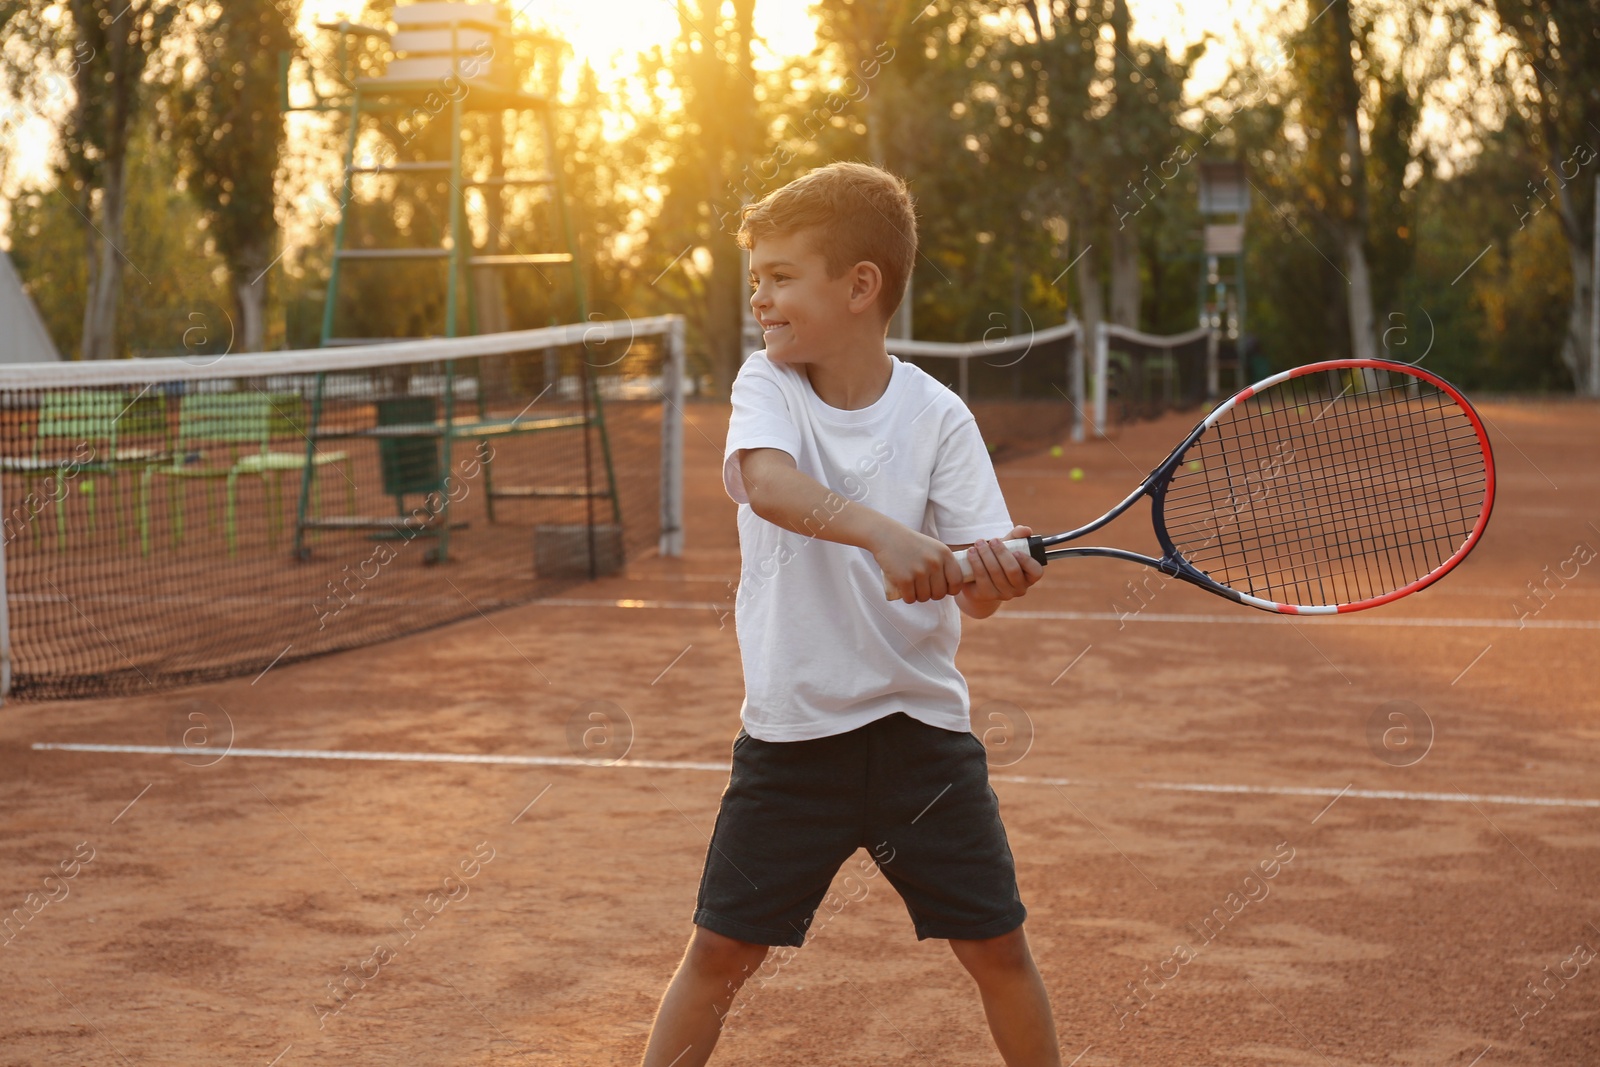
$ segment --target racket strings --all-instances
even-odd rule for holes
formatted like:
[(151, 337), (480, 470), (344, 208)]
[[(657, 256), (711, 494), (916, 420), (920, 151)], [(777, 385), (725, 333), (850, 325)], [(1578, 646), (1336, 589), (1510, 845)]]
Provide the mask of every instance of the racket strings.
[[(1251, 493), (1253, 512), (1271, 514), (1269, 496), (1282, 497), (1301, 506), (1289, 509), (1289, 523), (1257, 523), (1253, 564), (1245, 569), (1249, 585), (1281, 599), (1312, 600), (1304, 589), (1280, 590), (1284, 577), (1302, 576), (1308, 561), (1315, 565), (1309, 577), (1316, 579), (1318, 599), (1344, 600), (1352, 595), (1352, 586), (1396, 586), (1396, 556), (1403, 551), (1414, 563), (1418, 546), (1428, 549), (1438, 517), (1436, 509), (1413, 507), (1396, 521), (1393, 497), (1402, 495), (1415, 506), (1414, 478), (1397, 471), (1384, 454), (1392, 449), (1391, 435), (1373, 429), (1367, 408), (1356, 410), (1359, 433), (1344, 435), (1343, 443), (1355, 462), (1305, 464), (1305, 473), (1278, 493)], [(1391, 509), (1387, 554), (1375, 555), (1371, 550), (1373, 525), (1385, 508)], [(1340, 581), (1333, 564), (1348, 563), (1359, 569), (1361, 582)], [(1320, 507), (1310, 506), (1316, 487), (1342, 486), (1343, 490), (1323, 499)], [(1308, 552), (1295, 552), (1297, 536), (1311, 529), (1318, 533)], [(1284, 417), (1279, 413), (1271, 420), (1281, 426)]]
[[(1414, 479), (1375, 494), (1374, 489), (1385, 472), (1373, 470), (1371, 463), (1346, 457), (1337, 463), (1320, 462), (1299, 472), (1301, 482), (1314, 478), (1323, 480), (1323, 492), (1319, 495), (1306, 496), (1303, 484), (1291, 485), (1297, 493), (1278, 492), (1276, 497), (1294, 501), (1304, 508), (1319, 506), (1342, 511), (1353, 503), (1372, 502), (1388, 508), (1399, 502), (1417, 502)], [(1247, 475), (1242, 481), (1250, 491), (1241, 496), (1230, 483), (1227, 498), (1239, 506), (1231, 508), (1217, 502), (1215, 495), (1174, 506), (1170, 502), (1165, 511), (1171, 527), (1173, 519), (1186, 520), (1194, 514), (1220, 514), (1225, 511), (1238, 512), (1243, 506), (1271, 495), (1272, 485), (1261, 479), (1253, 480)], [(1480, 452), (1475, 437), (1466, 443), (1453, 443), (1444, 453), (1461, 467), (1472, 471), (1471, 481), (1482, 482), (1482, 466), (1468, 466)], [(1436, 478), (1455, 480), (1453, 469), (1436, 472)], [(1280, 524), (1286, 527), (1298, 526), (1296, 516), (1285, 516)], [(1328, 484), (1328, 475), (1338, 475), (1341, 480)]]
[(1190, 563), (1232, 588), (1281, 603), (1324, 605), (1355, 602), (1398, 589), (1432, 572), (1454, 554), (1474, 528), (1488, 490), (1484, 456), (1473, 421), (1449, 394), (1400, 372), (1368, 371), (1324, 391), (1313, 377), (1290, 379), (1234, 406), (1189, 449), (1168, 487), (1163, 513), (1171, 542)]
[[(1358, 473), (1346, 486), (1319, 497), (1306, 494), (1302, 487), (1292, 485), (1276, 496), (1292, 508), (1271, 519), (1258, 519), (1254, 526), (1258, 539), (1265, 543), (1281, 540), (1292, 544), (1310, 523), (1332, 526), (1350, 511), (1371, 507), (1411, 532), (1438, 526), (1437, 515), (1414, 508), (1416, 497), (1414, 488), (1399, 487), (1387, 488), (1374, 480), (1361, 481)], [(1168, 512), (1168, 530), (1179, 530), (1189, 527), (1201, 533), (1208, 528), (1204, 520), (1223, 512), (1233, 516), (1237, 509), (1225, 505), (1221, 508), (1206, 506), (1185, 508), (1182, 512)], [(1468, 480), (1442, 479), (1446, 487), (1469, 492), (1484, 485), (1485, 479), (1481, 475)], [(1405, 526), (1404, 519), (1422, 515), (1425, 523)]]
[[(1389, 509), (1389, 515), (1398, 505), (1418, 503), (1414, 479), (1408, 478), (1405, 485), (1385, 486), (1380, 480), (1381, 473), (1356, 464), (1354, 472), (1336, 467), (1323, 467), (1313, 473), (1321, 475), (1341, 475), (1345, 478), (1317, 496), (1308, 497), (1302, 492), (1293, 496), (1288, 492), (1263, 493), (1259, 487), (1244, 497), (1234, 494), (1226, 498), (1235, 502), (1235, 507), (1212, 500), (1196, 501), (1165, 511), (1170, 528), (1175, 520), (1189, 521), (1192, 516), (1240, 512), (1246, 504), (1271, 496), (1295, 504), (1303, 510), (1317, 508), (1339, 510), (1364, 503), (1375, 504)], [(1463, 480), (1453, 469), (1438, 474), (1440, 489), (1467, 488), (1485, 481), (1481, 470)], [(1479, 454), (1475, 441), (1469, 449), (1457, 449), (1452, 453), (1465, 464)], [(1297, 528), (1300, 520), (1297, 514), (1280, 516), (1279, 524), (1286, 528)], [(1304, 490), (1304, 485), (1290, 484), (1289, 489)], [(1261, 522), (1261, 528), (1271, 528), (1272, 522)]]
[[(1382, 479), (1346, 475), (1349, 491), (1315, 505), (1303, 487), (1287, 486), (1281, 495), (1291, 504), (1285, 522), (1258, 524), (1246, 574), (1250, 586), (1283, 599), (1343, 601), (1360, 595), (1359, 587), (1398, 586), (1397, 557), (1404, 555), (1413, 571), (1419, 548), (1426, 554), (1437, 548), (1436, 515), (1424, 509), (1391, 514), (1387, 539), (1388, 552), (1377, 556), (1372, 551), (1372, 531), (1378, 510), (1401, 505), (1393, 497), (1406, 492), (1403, 486), (1384, 493)], [(1282, 589), (1296, 578), (1315, 579), (1315, 596), (1304, 588)], [(1321, 527), (1310, 545), (1301, 544), (1304, 530)], [(1257, 497), (1256, 511), (1266, 511), (1271, 502)], [(1319, 471), (1322, 485), (1335, 484), (1327, 471)], [(1360, 582), (1348, 581), (1351, 569), (1360, 570)]]

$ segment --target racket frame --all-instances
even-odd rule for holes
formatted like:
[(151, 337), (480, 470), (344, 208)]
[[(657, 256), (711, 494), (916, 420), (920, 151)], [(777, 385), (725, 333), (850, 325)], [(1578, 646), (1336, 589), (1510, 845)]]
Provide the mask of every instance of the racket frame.
[[(1460, 563), (1481, 538), (1492, 510), (1495, 493), (1495, 475), (1492, 449), (1482, 420), (1461, 392), (1437, 375), (1410, 364), (1387, 360), (1343, 359), (1309, 364), (1276, 374), (1247, 387), (1218, 405), (1129, 495), (1102, 516), (1077, 529), (1054, 535), (1028, 537), (1027, 551), (1042, 564), (1063, 558), (1104, 557), (1138, 563), (1236, 602), (1267, 611), (1290, 615), (1332, 615), (1357, 611), (1389, 603), (1432, 584)], [(1186, 452), (1228, 411), (1259, 393), (1285, 381), (1308, 374), (1345, 370), (1378, 370), (1403, 373), (1428, 382), (1450, 397), (1469, 418), (1483, 453), (1485, 469), (1484, 501), (1472, 531), (1451, 556), (1425, 575), (1396, 590), (1362, 600), (1334, 605), (1291, 605), (1260, 598), (1219, 583), (1189, 563), (1173, 543), (1164, 520), (1165, 493)], [(1072, 548), (1054, 547), (1079, 539), (1110, 523), (1146, 495), (1151, 498), (1154, 530), (1164, 555), (1159, 558), (1112, 547), (1089, 546)]]

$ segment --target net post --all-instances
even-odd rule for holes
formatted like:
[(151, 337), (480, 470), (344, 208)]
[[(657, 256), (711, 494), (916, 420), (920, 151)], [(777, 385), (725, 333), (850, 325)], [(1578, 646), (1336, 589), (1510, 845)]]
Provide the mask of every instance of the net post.
[(309, 551), (305, 544), (306, 520), (312, 484), (315, 473), (315, 438), (320, 422), (326, 375), (324, 371), (315, 375), (315, 383), (310, 408), (309, 421), (305, 429), (306, 446), (301, 474), (301, 484), (297, 503), (295, 536), (293, 553), (295, 561), (304, 562), (309, 559)]
[(679, 557), (683, 548), (682, 509), (682, 462), (683, 414), (680, 405), (685, 358), (685, 320), (680, 316), (672, 316), (668, 332), (667, 356), (662, 369), (663, 406), (661, 427), (660, 520), (659, 554), (664, 557)]
[(1070, 401), (1073, 407), (1070, 436), (1071, 442), (1082, 442), (1085, 436), (1084, 415), (1085, 393), (1085, 363), (1084, 340), (1080, 333), (1078, 344), (1073, 347), (1069, 368), (1069, 383)]
[(1220, 389), (1218, 360), (1219, 348), (1219, 338), (1218, 331), (1214, 329), (1209, 329), (1206, 338), (1206, 400), (1214, 400), (1218, 397)]
[(439, 503), (440, 526), (437, 547), (436, 562), (443, 564), (448, 561), (450, 519), (450, 482), (453, 465), (453, 446), (455, 438), (454, 419), (455, 396), (454, 387), (455, 361), (447, 358), (443, 363), (443, 430), (438, 446), (441, 453), (439, 490), (441, 495)]
[[(1109, 352), (1109, 335), (1106, 322), (1097, 322), (1094, 339), (1093, 398), (1093, 418), (1095, 437), (1105, 438), (1106, 434)], [(1081, 436), (1073, 439), (1080, 440)]]

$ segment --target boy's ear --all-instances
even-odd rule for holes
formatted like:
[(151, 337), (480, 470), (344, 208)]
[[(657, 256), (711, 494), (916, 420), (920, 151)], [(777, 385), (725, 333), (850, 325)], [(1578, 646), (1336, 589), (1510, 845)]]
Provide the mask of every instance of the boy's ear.
[(850, 270), (849, 308), (853, 313), (861, 313), (876, 304), (883, 285), (883, 278), (880, 268), (872, 261), (863, 261), (854, 265)]

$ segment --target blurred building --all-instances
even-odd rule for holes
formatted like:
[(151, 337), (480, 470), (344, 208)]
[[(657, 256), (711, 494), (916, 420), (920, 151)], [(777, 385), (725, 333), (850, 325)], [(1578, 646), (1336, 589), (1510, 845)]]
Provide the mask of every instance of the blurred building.
[(8, 256), (0, 249), (0, 363), (59, 361), (61, 357), (38, 312)]

